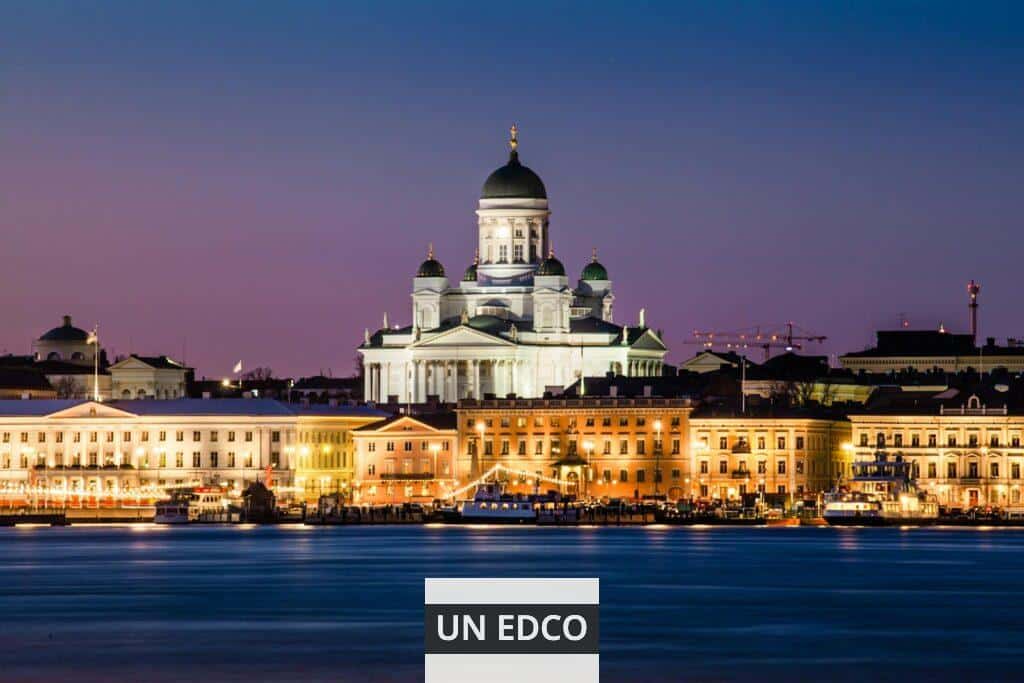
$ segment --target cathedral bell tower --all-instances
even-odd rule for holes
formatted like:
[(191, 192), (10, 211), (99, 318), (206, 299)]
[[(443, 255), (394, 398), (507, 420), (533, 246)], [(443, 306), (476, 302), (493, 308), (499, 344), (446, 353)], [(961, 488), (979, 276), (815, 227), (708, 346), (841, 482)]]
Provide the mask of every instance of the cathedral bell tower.
[(510, 130), (510, 153), (508, 163), (494, 171), (485, 181), (478, 206), (479, 253), (478, 278), (481, 285), (514, 286), (531, 285), (533, 276), (549, 248), (548, 224), (550, 215), (545, 187), (539, 176), (519, 161), (518, 129), (514, 124)]

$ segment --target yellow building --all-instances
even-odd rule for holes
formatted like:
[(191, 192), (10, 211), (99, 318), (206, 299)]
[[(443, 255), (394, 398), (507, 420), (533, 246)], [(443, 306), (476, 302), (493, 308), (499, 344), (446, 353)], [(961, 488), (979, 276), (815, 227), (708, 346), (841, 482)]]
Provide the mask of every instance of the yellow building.
[(689, 438), (688, 425), (692, 405), (689, 399), (596, 397), (592, 398), (545, 399), (467, 400), (458, 403), (459, 456), (457, 474), (463, 486), (497, 465), (507, 468), (508, 491), (525, 493), (556, 488), (585, 497), (602, 498), (638, 498), (661, 494), (673, 499), (683, 497), (688, 489)]
[(740, 498), (743, 494), (760, 492), (784, 496), (793, 499), (830, 490), (839, 478), (848, 472), (850, 429), (849, 421), (830, 416), (816, 416), (812, 413), (787, 415), (731, 414), (719, 415), (706, 409), (692, 415), (690, 425), (693, 441), (691, 466), (692, 494), (694, 498), (727, 500)]
[(303, 491), (302, 497), (306, 502), (315, 503), (321, 495), (339, 493), (350, 499), (352, 482), (355, 478), (355, 449), (352, 432), (361, 427), (385, 420), (392, 415), (388, 412), (360, 406), (347, 406), (313, 405), (297, 409), (295, 454), (291, 461), (295, 463), (295, 486)]
[(1007, 396), (991, 391), (986, 397), (950, 389), (939, 394), (922, 396), (920, 392), (902, 392), (884, 402), (879, 401), (860, 414), (851, 415), (853, 446), (856, 459), (871, 459), (879, 449), (891, 455), (900, 455), (912, 462), (917, 487), (938, 497), (940, 505), (952, 508), (987, 507), (1018, 507), (1022, 505), (1024, 454), (1024, 416), (1009, 408)]
[(411, 502), (428, 502), (446, 497), (456, 486), (454, 455), (457, 451), (458, 435), (455, 428), (455, 415), (449, 412), (415, 416), (397, 415), (385, 421), (364, 426), (354, 433), (357, 475), (353, 485), (353, 502), (372, 504), (389, 504)]

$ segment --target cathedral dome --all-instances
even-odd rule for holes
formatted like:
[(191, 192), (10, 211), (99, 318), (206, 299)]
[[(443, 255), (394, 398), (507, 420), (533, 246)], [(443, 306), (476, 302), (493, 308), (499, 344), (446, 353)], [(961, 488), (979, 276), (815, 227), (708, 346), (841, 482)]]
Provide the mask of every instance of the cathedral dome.
[(79, 328), (73, 326), (71, 316), (65, 315), (63, 318), (63, 324), (48, 331), (39, 338), (40, 341), (56, 341), (87, 342), (89, 335), (87, 332)]
[(473, 262), (466, 270), (462, 279), (463, 282), (477, 282), (478, 278), (479, 251), (477, 251)]
[(510, 146), (511, 150), (509, 161), (506, 165), (496, 169), (486, 180), (481, 191), (481, 199), (547, 199), (545, 186), (539, 176), (529, 168), (521, 164), (518, 157), (517, 127), (513, 126), (511, 132)]
[(562, 263), (556, 258), (552, 252), (539, 266), (536, 272), (536, 276), (565, 276), (566, 272)]
[(445, 277), (445, 272), (442, 264), (434, 258), (434, 252), (431, 244), (428, 250), (427, 259), (419, 266), (416, 277)]
[(597, 259), (596, 248), (592, 255), (591, 262), (586, 265), (582, 272), (581, 279), (585, 281), (608, 280), (608, 273), (606, 269)]

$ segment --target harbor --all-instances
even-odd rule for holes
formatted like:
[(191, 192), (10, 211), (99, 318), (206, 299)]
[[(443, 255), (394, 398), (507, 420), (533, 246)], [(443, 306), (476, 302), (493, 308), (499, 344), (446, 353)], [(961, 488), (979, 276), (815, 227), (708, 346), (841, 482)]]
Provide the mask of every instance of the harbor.
[(112, 651), (117, 653), (118, 678), (158, 683), (205, 678), (241, 683), (258, 671), (260, 680), (321, 682), (347, 680), (374, 682), (423, 680), (423, 576), (597, 576), (602, 580), (602, 680), (608, 682), (701, 680), (720, 681), (827, 679), (831, 681), (863, 681), (864, 669), (886, 662), (877, 680), (1016, 680), (1024, 646), (1005, 635), (1024, 628), (1024, 601), (1016, 587), (1024, 566), (1024, 534), (1011, 530), (819, 528), (664, 527), (553, 527), (422, 525), (315, 527), (299, 525), (123, 525), (0, 529), (0, 607), (10, 623), (0, 655), (4, 681), (109, 682)]

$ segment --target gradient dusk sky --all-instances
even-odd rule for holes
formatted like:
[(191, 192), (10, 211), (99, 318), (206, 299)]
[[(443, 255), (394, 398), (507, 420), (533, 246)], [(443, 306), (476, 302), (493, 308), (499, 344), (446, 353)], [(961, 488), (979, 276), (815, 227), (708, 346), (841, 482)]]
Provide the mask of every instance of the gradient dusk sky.
[(509, 124), (520, 124), (522, 160), (545, 179), (552, 208), (551, 230), (557, 253), (575, 280), (595, 245), (614, 282), (616, 321), (633, 323), (643, 305), (650, 326), (663, 329), (674, 362), (692, 355), (691, 331), (793, 321), (831, 339), (816, 353), (863, 349), (878, 327), (895, 327), (904, 312), (913, 326), (967, 328), (966, 280), (981, 281), (981, 335), (1024, 336), (1020, 303), (1024, 241), (1024, 11), (1019, 3), (937, 2), (484, 3), (416, 2), (11, 2), (0, 3), (0, 227), (5, 243), (0, 264), (0, 351), (27, 354), (31, 341), (69, 312), (82, 328), (100, 322), (103, 345), (113, 352), (184, 354), (200, 375), (223, 376), (239, 358), (284, 374), (349, 373), (365, 327), (410, 320), (412, 277), (430, 242), (455, 280), (471, 261), (477, 237), (474, 211), (482, 181), (505, 160)]

